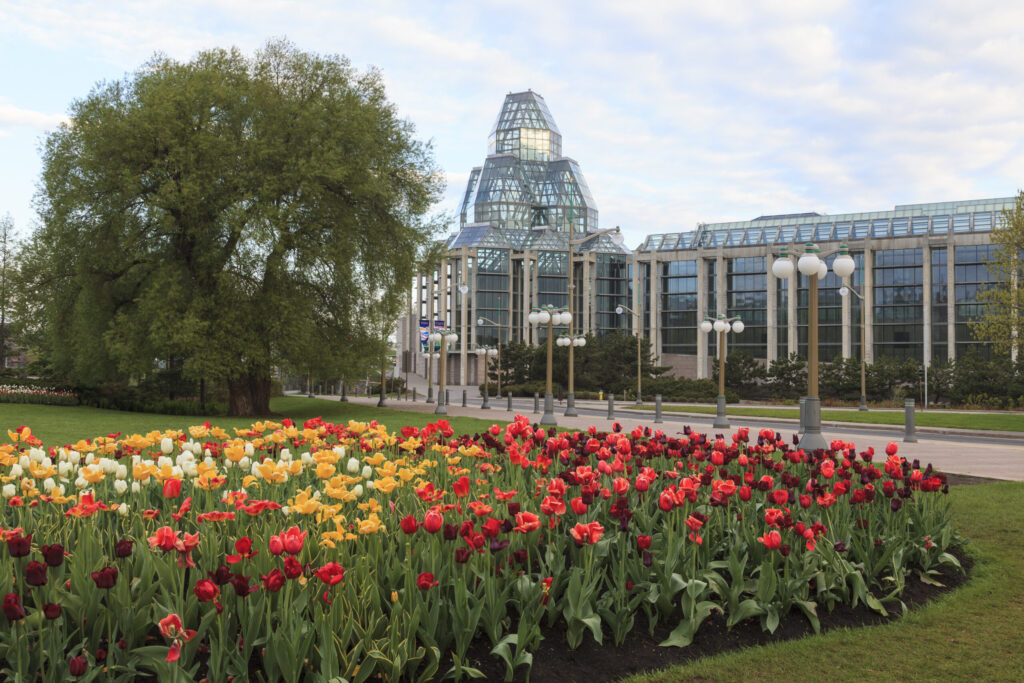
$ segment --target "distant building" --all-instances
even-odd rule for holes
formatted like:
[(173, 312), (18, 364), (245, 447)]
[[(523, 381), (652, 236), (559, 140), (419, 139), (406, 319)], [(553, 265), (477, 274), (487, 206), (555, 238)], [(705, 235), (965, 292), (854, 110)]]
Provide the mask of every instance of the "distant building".
[[(449, 346), (447, 382), (465, 384), (483, 381), (473, 348), (498, 341), (544, 342), (546, 329), (529, 325), (526, 317), (532, 307), (569, 305), (569, 234), (573, 231), (572, 267), (574, 331), (600, 335), (621, 329), (636, 334), (636, 319), (659, 361), (682, 376), (709, 377), (717, 339), (698, 330), (703, 318), (721, 313), (742, 318), (746, 329), (726, 341), (767, 362), (794, 353), (806, 356), (808, 278), (800, 276), (778, 281), (770, 266), (783, 247), (815, 242), (827, 253), (846, 243), (857, 265), (849, 284), (865, 298), (838, 295), (843, 282), (832, 272), (819, 283), (820, 358), (860, 357), (861, 305), (866, 306), (865, 333), (867, 362), (879, 357), (913, 358), (930, 363), (986, 346), (973, 338), (968, 323), (982, 313), (977, 294), (996, 282), (986, 266), (995, 252), (989, 236), (1002, 211), (1014, 206), (1014, 197), (895, 206), (894, 210), (825, 216), (814, 212), (762, 216), (749, 221), (704, 224), (678, 232), (650, 235), (633, 251), (618, 244), (608, 232), (578, 244), (579, 240), (599, 232), (597, 207), (577, 162), (562, 155), (562, 137), (541, 95), (530, 91), (507, 95), (491, 135), (485, 165), (472, 169), (461, 206), (459, 231), (447, 240), (447, 257), (435, 272), (420, 274), (411, 290), (409, 316), (401, 322), (400, 333), (412, 373), (426, 374), (422, 350), (429, 319), (458, 331), (460, 342)], [(619, 304), (640, 314), (614, 313)]]

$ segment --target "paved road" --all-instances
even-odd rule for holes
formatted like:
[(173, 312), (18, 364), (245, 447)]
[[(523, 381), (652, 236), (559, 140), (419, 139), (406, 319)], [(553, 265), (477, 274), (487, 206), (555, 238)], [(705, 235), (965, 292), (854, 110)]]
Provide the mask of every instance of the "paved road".
[[(867, 425), (846, 423), (826, 424), (822, 428), (826, 440), (837, 439), (855, 443), (860, 450), (872, 445), (880, 453), (890, 441), (898, 443), (900, 454), (909, 459), (920, 459), (922, 466), (929, 463), (941, 471), (997, 479), (1024, 481), (1024, 435), (1011, 433), (962, 430), (945, 433), (941, 430), (919, 428), (916, 443), (903, 443), (903, 426)], [(627, 431), (638, 425), (656, 426), (671, 434), (682, 431), (684, 424), (703, 432), (714, 433), (712, 415), (685, 415), (665, 411), (663, 424), (653, 425), (654, 412), (630, 410), (629, 402), (616, 405), (615, 418)], [(513, 399), (513, 413), (507, 411), (507, 399), (491, 399), (491, 410), (481, 410), (480, 400), (469, 401), (467, 407), (461, 407), (461, 388), (450, 394), (451, 402), (447, 407), (448, 416), (465, 416), (507, 422), (516, 412), (539, 422), (540, 414), (533, 411), (534, 399)], [(603, 430), (610, 430), (613, 420), (607, 420), (607, 403), (580, 400), (577, 404), (578, 418), (564, 418), (564, 404), (556, 404), (555, 415), (559, 427), (581, 429), (594, 425)], [(762, 428), (773, 428), (789, 438), (797, 429), (796, 422), (769, 418), (738, 417), (730, 420), (732, 429), (747, 426), (753, 431)], [(388, 400), (388, 407), (419, 412), (433, 412), (436, 406), (424, 402), (421, 393), (418, 401)], [(376, 398), (350, 397), (354, 401), (376, 405)]]

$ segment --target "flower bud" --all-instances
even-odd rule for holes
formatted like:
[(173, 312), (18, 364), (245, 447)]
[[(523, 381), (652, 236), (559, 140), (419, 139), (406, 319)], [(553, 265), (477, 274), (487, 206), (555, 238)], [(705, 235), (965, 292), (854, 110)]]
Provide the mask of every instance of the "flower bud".
[(169, 455), (173, 450), (173, 440), (169, 437), (165, 437), (161, 439), (160, 446), (161, 452), (165, 455)]
[(346, 468), (349, 474), (354, 475), (359, 471), (359, 461), (355, 458), (350, 458), (346, 464)]

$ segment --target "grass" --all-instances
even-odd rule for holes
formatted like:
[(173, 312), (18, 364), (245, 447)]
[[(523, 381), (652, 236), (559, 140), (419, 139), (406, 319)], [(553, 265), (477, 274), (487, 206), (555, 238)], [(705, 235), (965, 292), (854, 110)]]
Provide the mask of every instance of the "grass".
[(1024, 680), (1024, 650), (1021, 646), (1021, 625), (1024, 619), (1024, 483), (1004, 482), (951, 488), (956, 528), (970, 540), (967, 550), (976, 562), (968, 584), (891, 624), (852, 630), (837, 630), (822, 635), (715, 656), (686, 665), (626, 679), (629, 683), (657, 683), (687, 680), (716, 681), (772, 681), (793, 679), (841, 681), (889, 680), (912, 681), (1001, 681)]
[[(916, 426), (961, 429), (1007, 431), (1024, 431), (1024, 413), (996, 413), (980, 411), (959, 413), (942, 411), (917, 411), (915, 415)], [(827, 421), (903, 426), (905, 416), (903, 410), (869, 411), (822, 409), (822, 420)], [(799, 419), (799, 408), (765, 408), (741, 406), (728, 406), (727, 415), (735, 416)], [(663, 411), (704, 414), (716, 414), (715, 406), (694, 405), (678, 406), (663, 406)], [(653, 405), (634, 406), (629, 404), (630, 409), (654, 410)]]
[[(183, 429), (191, 425), (201, 424), (205, 418), (194, 416), (178, 416), (108, 410), (79, 406), (69, 407), (20, 404), (2, 404), (0, 408), (0, 429), (11, 429), (27, 424), (46, 446), (76, 443), (80, 439), (120, 432), (125, 435), (167, 429)], [(376, 419), (394, 430), (406, 425), (422, 426), (439, 418), (431, 413), (415, 412), (321, 399), (289, 396), (272, 399), (271, 408), (282, 418), (290, 418), (300, 424), (307, 419), (319, 416), (328, 422), (367, 421)], [(456, 433), (473, 433), (482, 431), (491, 425), (491, 421), (475, 418), (453, 417), (449, 420)], [(248, 427), (254, 420), (249, 418), (210, 417), (210, 423), (226, 429)]]

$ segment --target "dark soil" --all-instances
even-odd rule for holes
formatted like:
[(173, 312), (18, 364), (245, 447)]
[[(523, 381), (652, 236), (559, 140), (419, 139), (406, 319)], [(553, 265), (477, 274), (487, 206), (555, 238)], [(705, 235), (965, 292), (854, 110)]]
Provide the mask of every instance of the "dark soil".
[(996, 483), (1003, 480), (959, 474), (946, 474), (947, 482), (950, 486), (969, 485)]
[[(741, 648), (800, 638), (814, 633), (811, 625), (799, 611), (795, 609), (782, 619), (774, 634), (763, 631), (757, 619), (750, 619), (726, 630), (724, 617), (716, 613), (702, 624), (692, 644), (684, 648), (658, 646), (675, 627), (675, 622), (658, 624), (652, 637), (648, 632), (646, 616), (639, 612), (634, 630), (619, 647), (614, 647), (610, 634), (604, 633), (605, 645), (598, 645), (588, 632), (581, 647), (572, 652), (567, 646), (564, 627), (543, 628), (544, 639), (533, 655), (533, 664), (529, 680), (534, 683), (594, 683), (617, 680), (629, 675), (685, 663), (704, 657)], [(965, 573), (943, 566), (939, 580), (944, 586), (934, 586), (915, 579), (909, 579), (902, 600), (910, 610), (964, 584), (971, 567), (970, 557), (954, 552), (963, 565)], [(886, 606), (890, 616), (883, 616), (862, 605), (856, 608), (838, 607), (830, 613), (822, 611), (819, 615), (822, 632), (838, 628), (854, 628), (896, 621), (900, 617), (899, 604)], [(489, 681), (502, 681), (505, 674), (505, 665), (499, 658), (491, 656), (489, 643), (479, 640), (472, 645), (468, 654), (468, 664), (481, 670)], [(516, 681), (526, 681), (525, 667), (517, 671)], [(448, 666), (442, 665), (439, 671), (446, 671)]]

